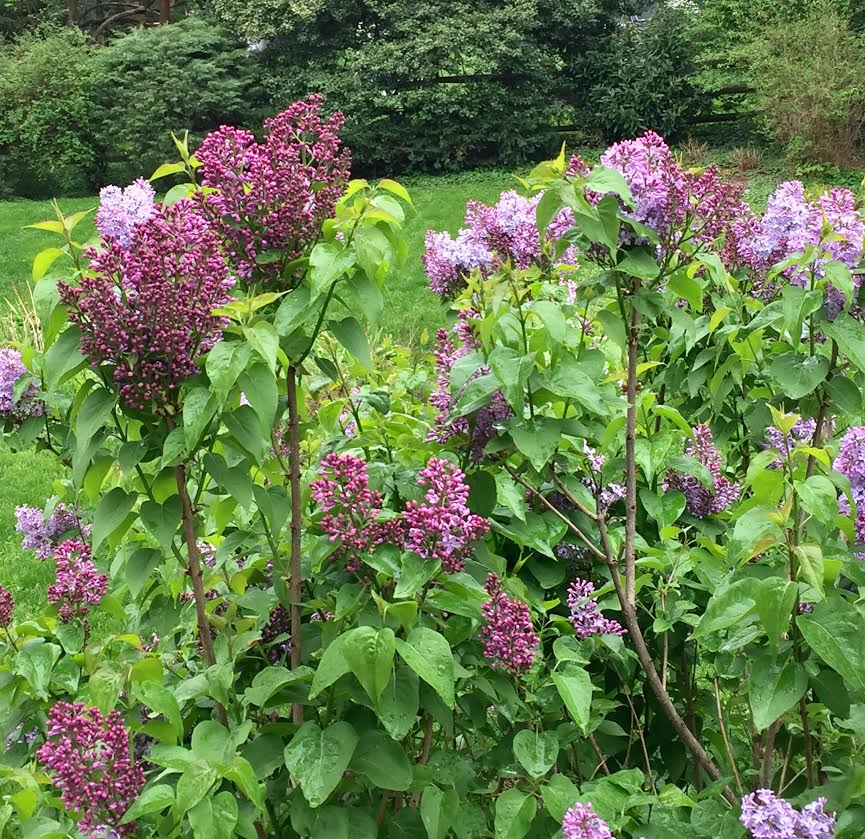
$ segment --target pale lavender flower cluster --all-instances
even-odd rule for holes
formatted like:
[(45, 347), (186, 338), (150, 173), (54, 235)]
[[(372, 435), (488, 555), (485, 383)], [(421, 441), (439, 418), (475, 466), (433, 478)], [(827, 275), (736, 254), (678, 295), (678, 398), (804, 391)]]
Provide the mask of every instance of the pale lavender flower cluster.
[(626, 631), (617, 621), (605, 618), (599, 609), (594, 593), (594, 584), (590, 581), (577, 578), (569, 585), (567, 593), (567, 602), (569, 609), (569, 619), (578, 638), (585, 639), (594, 635), (612, 634), (617, 635), (624, 635)]
[(330, 541), (340, 544), (333, 557), (344, 562), (346, 570), (355, 571), (360, 568), (363, 557), (385, 542), (402, 546), (405, 536), (405, 526), (399, 518), (377, 519), (382, 510), (382, 498), (380, 492), (370, 489), (366, 461), (351, 454), (330, 453), (321, 460), (319, 477), (310, 484), (311, 496), (325, 514), (319, 523)]
[(409, 501), (403, 514), (407, 529), (405, 547), (426, 559), (440, 560), (446, 573), (455, 573), (463, 569), (465, 561), (472, 552), (472, 544), (482, 538), (490, 528), (486, 519), (470, 512), (467, 506), (469, 488), (465, 482), (465, 476), (461, 469), (444, 459), (432, 458), (418, 476), (418, 484), (427, 489), (422, 501)]
[(113, 185), (105, 186), (100, 192), (100, 202), (95, 219), (96, 226), (103, 239), (114, 241), (122, 248), (128, 248), (134, 237), (137, 228), (149, 219), (155, 211), (155, 190), (147, 180), (140, 178), (124, 188)]
[(595, 496), (600, 510), (605, 511), (613, 504), (625, 497), (626, 489), (624, 485), (618, 482), (602, 483), (600, 474), (606, 461), (605, 455), (599, 453), (584, 440), (583, 450), (589, 470), (593, 473), (592, 477), (583, 478), (582, 482)]
[(615, 839), (605, 821), (594, 812), (590, 802), (584, 805), (578, 802), (566, 812), (562, 822), (562, 831), (563, 839)]
[[(865, 222), (857, 208), (854, 194), (848, 189), (834, 189), (823, 194), (816, 203), (806, 200), (803, 184), (798, 179), (781, 184), (769, 198), (766, 211), (760, 219), (744, 215), (737, 226), (735, 261), (750, 268), (757, 274), (753, 290), (766, 300), (772, 299), (779, 286), (779, 280), (768, 280), (765, 275), (771, 267), (796, 254), (803, 253), (809, 245), (819, 249), (819, 253), (813, 265), (814, 275), (819, 279), (823, 274), (822, 266), (826, 259), (837, 260), (854, 269), (862, 259), (865, 236)], [(843, 306), (843, 294), (829, 286), (825, 307), (830, 318), (836, 316)], [(783, 272), (785, 278), (796, 285), (805, 286), (810, 282), (809, 273), (794, 265)], [(856, 288), (861, 284), (861, 276), (853, 273), (853, 281)]]
[(70, 811), (82, 815), (76, 827), (88, 839), (106, 835), (105, 830), (110, 828), (120, 837), (133, 836), (137, 830), (134, 824), (120, 825), (122, 817), (141, 791), (145, 780), (143, 770), (131, 760), (129, 736), (119, 712), (113, 710), (105, 717), (98, 709), (79, 703), (59, 702), (52, 708), (47, 721), (47, 740), (37, 752), (39, 762), (52, 775), (53, 783), (60, 791), (64, 806)]
[(804, 807), (801, 812), (797, 811), (785, 800), (777, 797), (771, 790), (761, 789), (742, 797), (740, 820), (744, 827), (750, 831), (751, 839), (833, 839), (835, 831), (835, 815), (824, 813), (825, 798), (821, 797)]
[(90, 528), (86, 526), (82, 528), (78, 516), (61, 503), (56, 505), (50, 516), (46, 519), (42, 510), (24, 504), (16, 508), (16, 529), (22, 536), (22, 548), (35, 551), (36, 557), (40, 559), (50, 558), (61, 541), (64, 534), (73, 529), (88, 535)]
[[(848, 429), (843, 436), (838, 454), (833, 464), (833, 469), (850, 479), (852, 497), (856, 507), (854, 526), (857, 542), (865, 544), (865, 426), (856, 426)], [(852, 508), (845, 493), (839, 497), (838, 507), (841, 514), (847, 516), (852, 515)], [(859, 557), (865, 560), (865, 553), (860, 553)]]
[(484, 646), (484, 655), (490, 663), (491, 667), (506, 669), (514, 676), (531, 669), (540, 640), (533, 628), (530, 610), (526, 604), (507, 595), (502, 589), (500, 579), (494, 574), (490, 574), (487, 578), (484, 588), (491, 597), (481, 606), (485, 622), (481, 630), (481, 636)]
[[(508, 261), (518, 268), (526, 268), (540, 261), (543, 243), (537, 229), (536, 212), (541, 194), (528, 198), (521, 196), (514, 190), (503, 192), (495, 205), (489, 206), (473, 200), (467, 203), (464, 228), (459, 231), (455, 239), (445, 232), (429, 231), (426, 236), (423, 263), (433, 292), (446, 299), (452, 298), (464, 287), (467, 275), (474, 269), (480, 269), (484, 275), (490, 274)], [(574, 214), (568, 207), (558, 213), (548, 227), (544, 237), (544, 242), (554, 242), (562, 238), (574, 225)], [(568, 247), (557, 259), (557, 264), (572, 266), (576, 265), (576, 252)]]
[(0, 627), (6, 628), (11, 623), (14, 604), (14, 600), (10, 592), (0, 584)]
[(30, 416), (41, 416), (44, 412), (44, 404), (37, 399), (37, 389), (34, 383), (30, 383), (17, 400), (15, 396), (15, 386), (19, 379), (27, 373), (27, 369), (23, 363), (19, 352), (9, 347), (1, 347), (0, 352), (0, 417), (5, 417), (18, 422)]
[(445, 329), (439, 329), (437, 333), (437, 346), (434, 352), (437, 375), (437, 387), (430, 397), (430, 402), (437, 410), (433, 428), (427, 438), (443, 444), (458, 435), (466, 435), (473, 460), (480, 460), (485, 446), (496, 435), (496, 424), (511, 416), (512, 412), (503, 394), (499, 390), (492, 394), (489, 404), (466, 416), (451, 418), (450, 413), (472, 381), (491, 372), (485, 366), (478, 369), (462, 386), (457, 393), (452, 393), (450, 381), (451, 371), (456, 361), (480, 347), (473, 331), (473, 321), (478, 315), (473, 309), (460, 310), (458, 323), (451, 329), (457, 340), (452, 340)]
[[(766, 427), (765, 434), (768, 447), (777, 450), (782, 456), (771, 464), (769, 468), (781, 468), (796, 446), (813, 446), (817, 423), (815, 419), (811, 418), (807, 419), (801, 417), (796, 420), (789, 433), (785, 433), (773, 426)], [(823, 422), (822, 437), (831, 437), (834, 429), (834, 423), (830, 417)]]
[(712, 479), (712, 488), (707, 487), (695, 476), (672, 471), (668, 472), (662, 485), (664, 491), (680, 491), (685, 495), (687, 512), (696, 517), (701, 518), (723, 511), (739, 498), (739, 483), (733, 483), (721, 473), (722, 463), (720, 454), (714, 445), (712, 432), (708, 425), (701, 424), (693, 428), (693, 439), (686, 442), (685, 455), (694, 459), (708, 469)]
[(107, 591), (108, 576), (98, 572), (92, 560), (89, 546), (79, 541), (67, 540), (58, 546), (54, 554), (56, 565), (56, 576), (55, 583), (47, 589), (48, 602), (59, 604), (60, 619), (65, 623), (75, 619), (84, 620), (92, 605), (98, 605)]

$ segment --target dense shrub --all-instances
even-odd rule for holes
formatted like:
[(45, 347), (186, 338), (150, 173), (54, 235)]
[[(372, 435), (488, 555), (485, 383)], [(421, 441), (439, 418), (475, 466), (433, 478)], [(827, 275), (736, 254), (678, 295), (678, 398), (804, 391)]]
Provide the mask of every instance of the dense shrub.
[(174, 153), (171, 133), (189, 129), (193, 140), (221, 124), (256, 124), (260, 119), (263, 103), (257, 80), (256, 58), (223, 29), (197, 17), (190, 17), (166, 26), (142, 28), (113, 40), (100, 54), (96, 120), (110, 160), (120, 164), (119, 171), (112, 173), (127, 178), (150, 173), (158, 162)]
[(684, 129), (688, 118), (694, 114), (700, 104), (693, 81), (697, 43), (693, 37), (693, 15), (689, 10), (660, 4), (659, 10), (647, 22), (623, 24), (611, 37), (592, 50), (585, 65), (588, 71), (585, 81), (589, 91), (584, 106), (586, 124), (599, 130), (610, 140), (630, 136), (651, 128), (674, 138)]
[(852, 32), (846, 18), (840, 14), (832, 1), (817, 5), (807, 16), (797, 20), (781, 20), (771, 25), (756, 38), (748, 50), (752, 81), (759, 92), (762, 109), (769, 128), (794, 159), (808, 159), (845, 165), (849, 163), (859, 142), (865, 115), (865, 36)]
[(95, 49), (80, 31), (69, 28), (24, 36), (0, 50), (0, 189), (27, 195), (42, 195), (50, 192), (67, 194), (90, 190), (99, 178), (99, 149), (94, 129), (95, 87), (98, 74)]

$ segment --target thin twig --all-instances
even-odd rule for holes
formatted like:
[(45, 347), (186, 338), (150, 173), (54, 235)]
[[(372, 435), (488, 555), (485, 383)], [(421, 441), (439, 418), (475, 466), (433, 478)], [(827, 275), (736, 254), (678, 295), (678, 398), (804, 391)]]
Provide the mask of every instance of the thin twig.
[(589, 742), (593, 749), (599, 762), (599, 765), (603, 770), (606, 775), (610, 775), (611, 773), (601, 750), (593, 734), (589, 734), (588, 737)]
[(625, 589), (627, 602), (631, 607), (635, 607), (635, 558), (636, 512), (637, 502), (635, 445), (636, 421), (637, 361), (638, 357), (639, 311), (633, 306), (628, 337), (628, 360), (626, 394), (627, 402), (625, 449), (626, 465), (626, 492), (625, 496), (626, 516), (624, 563), (625, 563)]
[[(301, 540), (302, 512), (301, 507), (299, 421), (297, 390), (298, 369), (289, 365), (286, 378), (289, 419), (289, 474), (291, 505), (291, 518), (290, 525), (291, 539), (290, 562), (290, 626), (291, 638), (290, 661), (293, 670), (300, 667), (302, 659), (301, 634), (302, 630), (301, 617), (302, 588), (301, 571)], [(304, 715), (302, 703), (297, 702), (292, 704), (292, 718), (294, 723), (302, 723)]]
[(713, 680), (715, 697), (720, 729), (728, 758), (736, 783), (739, 795), (742, 796), (744, 791), (726, 728), (723, 711), (721, 703), (718, 679), (714, 676)]
[(637, 729), (638, 736), (640, 741), (645, 762), (646, 768), (646, 773), (649, 778), (653, 794), (657, 795), (657, 789), (655, 783), (650, 760), (642, 726), (640, 722), (629, 691), (624, 692), (631, 711), (632, 720)]

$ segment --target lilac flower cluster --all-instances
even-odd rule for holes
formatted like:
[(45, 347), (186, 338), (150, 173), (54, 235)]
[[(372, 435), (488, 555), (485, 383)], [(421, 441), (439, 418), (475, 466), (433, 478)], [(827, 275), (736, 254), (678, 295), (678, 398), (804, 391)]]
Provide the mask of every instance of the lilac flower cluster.
[(567, 603), (570, 611), (569, 619), (578, 638), (585, 639), (592, 636), (605, 634), (624, 635), (626, 631), (617, 621), (605, 618), (600, 611), (594, 593), (594, 584), (590, 581), (577, 578), (569, 585), (567, 595)]
[[(541, 259), (543, 244), (536, 225), (536, 212), (541, 194), (526, 198), (511, 190), (502, 193), (496, 205), (488, 206), (476, 201), (468, 201), (464, 225), (454, 240), (448, 233), (429, 231), (426, 236), (423, 261), (432, 291), (445, 299), (453, 298), (464, 286), (467, 275), (474, 269), (480, 269), (484, 276), (492, 273), (507, 261), (519, 268), (527, 268)], [(548, 227), (544, 237), (544, 242), (556, 242), (574, 226), (574, 215), (568, 207), (559, 212)], [(573, 266), (576, 262), (576, 253), (569, 247), (557, 260), (558, 264)]]
[(289, 611), (283, 605), (279, 604), (271, 612), (267, 623), (262, 630), (261, 637), (261, 642), (267, 649), (267, 657), (272, 665), (276, 665), (288, 658), (291, 649), (290, 634), (291, 623)]
[(450, 414), (471, 382), (477, 378), (490, 372), (488, 367), (482, 367), (466, 381), (457, 393), (451, 393), (450, 377), (452, 369), (457, 360), (477, 349), (479, 345), (473, 330), (473, 322), (477, 317), (475, 310), (467, 309), (459, 312), (459, 319), (452, 331), (457, 340), (452, 340), (445, 329), (439, 329), (437, 333), (437, 346), (434, 352), (437, 375), (437, 387), (430, 397), (430, 402), (437, 410), (433, 428), (427, 438), (443, 444), (459, 435), (466, 435), (473, 460), (480, 460), (485, 446), (496, 435), (496, 425), (509, 417), (512, 412), (503, 394), (499, 390), (492, 394), (490, 404), (466, 416), (451, 418)]
[(821, 797), (804, 807), (801, 812), (796, 811), (786, 800), (777, 797), (771, 790), (761, 789), (742, 797), (740, 821), (750, 832), (752, 839), (833, 839), (835, 831), (835, 815), (825, 813), (823, 809), (827, 799)]
[(89, 535), (90, 527), (81, 525), (77, 514), (61, 503), (56, 505), (50, 516), (46, 519), (42, 510), (26, 505), (21, 505), (15, 509), (16, 521), (16, 529), (22, 536), (22, 548), (35, 551), (36, 557), (40, 559), (47, 559), (53, 556), (55, 550), (62, 540), (63, 535), (73, 529), (85, 536)]
[(600, 511), (606, 511), (611, 505), (625, 497), (626, 487), (618, 482), (602, 483), (600, 474), (606, 461), (606, 457), (598, 452), (584, 441), (583, 448), (583, 453), (592, 476), (581, 479), (582, 483), (592, 492), (596, 499)]
[(722, 464), (720, 454), (714, 445), (712, 432), (708, 425), (701, 424), (693, 428), (693, 439), (686, 442), (685, 455), (696, 460), (709, 470), (712, 480), (712, 488), (706, 487), (696, 476), (669, 471), (662, 485), (664, 491), (680, 491), (685, 495), (687, 512), (696, 517), (701, 518), (723, 511), (739, 498), (739, 483), (733, 483), (721, 473)]
[[(323, 97), (317, 94), (293, 104), (264, 123), (265, 139), (258, 144), (250, 131), (224, 126), (206, 136), (195, 156), (203, 163), (200, 172), (203, 186), (209, 190), (200, 198), (205, 211), (225, 243), (233, 269), (246, 282), (257, 276), (268, 282), (278, 278), (283, 265), (303, 255), (319, 237), (323, 222), (333, 215), (335, 206), (349, 177), (350, 156), (337, 135), (345, 120), (339, 111), (326, 120), (322, 118)], [(262, 255), (278, 251), (282, 255), (279, 260), (261, 260)]]
[(4, 628), (9, 626), (11, 622), (14, 605), (14, 599), (10, 592), (0, 584), (0, 627)]
[(330, 541), (340, 543), (334, 557), (344, 561), (346, 570), (355, 571), (360, 568), (362, 557), (384, 543), (402, 544), (404, 540), (404, 526), (400, 519), (377, 520), (383, 508), (381, 494), (369, 488), (366, 462), (351, 454), (331, 453), (322, 458), (320, 476), (310, 484), (311, 496), (325, 514), (320, 523)]
[[(779, 468), (784, 465), (792, 452), (797, 446), (813, 446), (816, 429), (816, 420), (812, 418), (806, 419), (801, 417), (796, 420), (788, 434), (773, 426), (766, 427), (765, 432), (768, 447), (777, 450), (781, 457), (770, 464), (770, 468)], [(822, 437), (827, 438), (832, 436), (834, 428), (834, 423), (830, 417), (823, 422)]]
[(614, 839), (605, 821), (593, 811), (591, 803), (584, 804), (577, 803), (567, 811), (562, 822), (562, 831), (563, 839)]
[(27, 369), (23, 363), (19, 352), (9, 347), (1, 347), (0, 352), (0, 418), (8, 418), (17, 423), (30, 416), (41, 416), (44, 412), (44, 405), (37, 397), (37, 389), (34, 383), (29, 384), (19, 398), (15, 399), (15, 386), (19, 379), (27, 373)]
[[(823, 194), (816, 203), (806, 201), (803, 183), (793, 180), (781, 184), (768, 199), (766, 212), (758, 219), (752, 215), (744, 215), (737, 226), (734, 262), (748, 267), (756, 273), (754, 291), (765, 299), (772, 299), (779, 286), (778, 280), (770, 280), (765, 276), (771, 267), (793, 255), (803, 253), (809, 245), (819, 249), (819, 255), (813, 264), (814, 276), (819, 279), (823, 274), (822, 265), (826, 259), (837, 260), (852, 268), (856, 267), (862, 258), (865, 241), (865, 223), (857, 208), (854, 194), (848, 189), (834, 189)], [(843, 294), (830, 286), (825, 306), (828, 316), (833, 317), (843, 308)], [(808, 273), (797, 267), (790, 267), (782, 273), (792, 283), (805, 287), (810, 281)], [(862, 275), (853, 274), (854, 287), (858, 288)]]
[[(833, 463), (833, 469), (850, 479), (852, 497), (856, 508), (854, 526), (857, 542), (865, 544), (865, 426), (856, 426), (848, 429), (842, 437), (838, 454)], [(841, 515), (850, 516), (853, 512), (846, 494), (839, 496), (838, 508)], [(859, 553), (860, 558), (865, 559), (865, 553)]]
[(137, 228), (148, 220), (155, 213), (155, 190), (148, 181), (140, 178), (124, 188), (113, 185), (105, 186), (100, 192), (100, 202), (95, 219), (96, 226), (103, 239), (116, 242), (121, 248), (127, 248), (131, 244)]
[(443, 459), (432, 458), (418, 476), (418, 484), (426, 489), (423, 501), (410, 501), (407, 505), (404, 514), (407, 530), (405, 547), (416, 552), (423, 558), (441, 561), (443, 569), (449, 574), (463, 570), (465, 561), (472, 552), (472, 543), (480, 540), (489, 529), (489, 524), (486, 519), (470, 512), (467, 506), (469, 492), (464, 473), (457, 466)]
[[(662, 251), (674, 250), (686, 239), (696, 244), (710, 243), (722, 236), (731, 239), (735, 224), (747, 210), (740, 186), (723, 182), (714, 166), (697, 173), (688, 172), (681, 167), (660, 135), (651, 130), (636, 139), (622, 141), (611, 146), (601, 155), (600, 164), (620, 172), (629, 186), (635, 207), (627, 213), (633, 220), (654, 230), (658, 234)], [(633, 244), (640, 238), (622, 230), (622, 244)]]
[(506, 669), (514, 676), (531, 669), (540, 640), (533, 628), (531, 614), (528, 605), (507, 595), (502, 589), (500, 579), (494, 574), (489, 574), (484, 587), (491, 598), (481, 606), (485, 622), (481, 629), (481, 636), (484, 646), (483, 655), (489, 660), (491, 667)]
[(113, 711), (105, 716), (96, 708), (79, 703), (59, 702), (50, 711), (47, 723), (47, 740), (37, 752), (38, 760), (46, 770), (52, 773), (55, 786), (60, 790), (63, 803), (67, 809), (82, 816), (77, 826), (82, 835), (90, 839), (105, 834), (106, 829), (112, 830), (120, 837), (132, 836), (136, 829), (134, 824), (119, 825), (123, 815), (139, 794), (145, 782), (142, 768), (131, 761), (129, 737), (119, 712)]
[(163, 206), (141, 225), (128, 249), (121, 247), (116, 240), (107, 240), (103, 252), (90, 251), (90, 271), (76, 288), (60, 283), (61, 300), (69, 307), (69, 319), (82, 330), (81, 347), (93, 366), (109, 365), (123, 403), (129, 408), (154, 411), (157, 415), (177, 411), (179, 389), (184, 380), (198, 371), (197, 360), (220, 339), (223, 320), (213, 312), (228, 301), (231, 282), (217, 235), (189, 201), (180, 201), (169, 207)]
[(108, 576), (98, 572), (92, 560), (89, 546), (79, 541), (67, 540), (58, 546), (54, 554), (56, 565), (56, 576), (55, 583), (47, 589), (48, 602), (59, 604), (59, 612), (61, 620), (66, 623), (74, 619), (84, 620), (91, 606), (98, 605), (108, 589)]

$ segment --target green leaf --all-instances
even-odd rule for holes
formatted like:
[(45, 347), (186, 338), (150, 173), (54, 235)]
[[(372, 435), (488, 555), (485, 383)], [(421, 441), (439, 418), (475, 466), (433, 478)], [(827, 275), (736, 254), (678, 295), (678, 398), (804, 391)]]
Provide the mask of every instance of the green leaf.
[(377, 187), (379, 189), (383, 189), (395, 195), (407, 203), (412, 207), (412, 201), (409, 192), (403, 185), (396, 181), (391, 179), (383, 179), (378, 182)]
[(515, 350), (502, 344), (496, 344), (489, 356), (489, 365), (506, 399), (511, 407), (516, 410), (522, 410), (525, 396), (524, 388), (534, 366), (534, 357), (530, 355), (522, 355)]
[(421, 818), (427, 832), (428, 839), (445, 839), (451, 826), (455, 820), (459, 809), (459, 796), (455, 789), (450, 789), (444, 792), (434, 785), (430, 785), (424, 789), (420, 809)]
[(407, 640), (396, 639), (396, 648), (402, 658), (419, 677), (433, 688), (449, 709), (455, 708), (454, 683), (454, 668), (453, 657), (450, 646), (445, 638), (437, 632), (426, 627), (416, 627), (409, 635)]
[(687, 269), (674, 272), (669, 278), (667, 285), (668, 289), (677, 296), (687, 301), (693, 309), (698, 312), (702, 312), (704, 295), (704, 287), (695, 277), (691, 276), (689, 271)]
[(174, 804), (175, 798), (174, 789), (166, 784), (156, 784), (156, 785), (145, 788), (122, 817), (121, 824), (126, 824), (148, 814), (160, 811)]
[(177, 782), (176, 795), (176, 807), (179, 813), (185, 813), (201, 801), (216, 781), (217, 773), (215, 769), (203, 760), (195, 760), (181, 775)]
[(139, 514), (142, 522), (162, 548), (169, 549), (182, 518), (182, 503), (179, 495), (171, 495), (162, 505), (150, 500), (145, 501), (141, 506)]
[(137, 598), (150, 578), (153, 571), (162, 560), (162, 555), (159, 551), (149, 548), (140, 548), (133, 552), (126, 564), (126, 580), (133, 598)]
[(49, 643), (45, 643), (40, 639), (25, 643), (15, 655), (14, 660), (14, 671), (25, 680), (34, 696), (44, 700), (48, 700), (48, 687), (52, 671), (62, 652), (60, 646)]
[(797, 616), (797, 624), (807, 644), (828, 666), (834, 670), (856, 691), (865, 692), (865, 620), (857, 608), (836, 593), (815, 606), (813, 612)]
[[(378, 283), (363, 270), (352, 274), (347, 277), (347, 284), (353, 297), (367, 321), (374, 326), (378, 324), (384, 305), (384, 297)], [(355, 246), (358, 250), (358, 259), (360, 260), (361, 250), (356, 242)], [(373, 228), (361, 228), (358, 230), (368, 230)]]
[(749, 698), (754, 724), (758, 731), (763, 731), (795, 705), (806, 692), (808, 685), (807, 675), (802, 667), (790, 658), (785, 661), (777, 661), (774, 657), (763, 656), (752, 663), (748, 684)]
[(204, 457), (204, 463), (207, 470), (221, 488), (227, 491), (238, 503), (241, 507), (249, 508), (253, 500), (253, 483), (246, 468), (242, 466), (228, 467), (221, 455), (209, 453)]
[(729, 560), (733, 563), (742, 563), (752, 558), (777, 542), (781, 535), (780, 527), (769, 517), (773, 511), (762, 508), (753, 508), (744, 513), (736, 522), (727, 550)]
[(513, 741), (513, 747), (514, 755), (529, 775), (536, 780), (544, 776), (555, 764), (559, 751), (559, 743), (555, 735), (549, 732), (539, 732), (527, 729), (523, 729), (516, 734)]
[(213, 839), (230, 839), (235, 835), (234, 829), (239, 817), (238, 805), (236, 796), (226, 790), (215, 795), (211, 800), (214, 830)]
[(272, 429), (275, 423), (279, 397), (277, 380), (273, 371), (264, 364), (259, 362), (244, 371), (240, 378), (240, 385), (249, 403), (259, 418), (263, 430)]
[(780, 577), (771, 577), (760, 581), (753, 592), (757, 613), (773, 648), (777, 649), (782, 636), (787, 633), (799, 586), (792, 582)]
[(383, 691), (376, 706), (376, 712), (382, 724), (392, 738), (399, 741), (405, 738), (416, 722), (419, 704), (419, 679), (416, 673), (408, 667), (396, 667), (391, 679)]
[(115, 487), (101, 499), (94, 512), (92, 536), (92, 547), (94, 551), (110, 536), (119, 529), (135, 505), (137, 498), (136, 493), (128, 493), (120, 487)]
[(541, 787), (541, 794), (548, 813), (556, 822), (560, 823), (567, 811), (574, 805), (579, 795), (579, 791), (572, 781), (563, 774), (554, 774), (548, 783)]
[(347, 633), (342, 648), (343, 656), (349, 667), (372, 700), (376, 702), (390, 679), (395, 651), (395, 638), (393, 630), (386, 628), (376, 629), (369, 626), (360, 626)]
[(399, 600), (413, 597), (435, 574), (437, 570), (436, 563), (422, 558), (412, 551), (405, 551), (402, 555), (402, 559), (397, 584), (393, 594), (394, 599)]
[(558, 447), (561, 435), (561, 425), (559, 421), (546, 418), (537, 418), (533, 420), (512, 420), (509, 426), (509, 431), (515, 445), (520, 452), (528, 458), (534, 468), (540, 472), (548, 462)]
[(552, 673), (551, 677), (554, 684), (571, 717), (583, 733), (587, 733), (589, 722), (593, 688), (589, 674), (583, 669), (570, 664), (560, 673)]
[(339, 321), (329, 321), (329, 328), (339, 341), (366, 370), (370, 370), (372, 365), (369, 344), (366, 334), (358, 321), (352, 317), (347, 317)]
[(252, 765), (244, 758), (237, 755), (224, 775), (226, 779), (232, 781), (248, 800), (260, 811), (265, 811), (265, 786), (257, 781)]
[(299, 784), (306, 799), (313, 808), (321, 806), (341, 781), (344, 772), (348, 767), (358, 742), (358, 737), (354, 729), (347, 721), (337, 721), (322, 731), (316, 723), (308, 722), (303, 724), (286, 747), (284, 755), (286, 766)]
[(111, 415), (116, 402), (116, 395), (105, 388), (97, 387), (90, 392), (80, 407), (76, 420), (76, 443), (79, 449), (83, 449), (87, 447), (95, 433), (104, 426)]
[(279, 347), (279, 337), (273, 325), (266, 321), (260, 320), (250, 327), (244, 327), (243, 331), (245, 336), (253, 348), (267, 364), (273, 374), (276, 372), (277, 358)]
[(672, 525), (686, 508), (686, 500), (684, 494), (678, 491), (666, 492), (659, 496), (646, 487), (642, 487), (639, 492), (641, 503), (648, 513), (662, 528)]
[(42, 279), (56, 260), (66, 252), (60, 247), (49, 247), (39, 252), (33, 260), (32, 269), (32, 278), (35, 283)]
[(829, 337), (835, 340), (841, 353), (861, 371), (865, 373), (865, 331), (861, 322), (847, 313), (842, 312), (833, 320), (823, 324), (822, 328)]
[(202, 387), (195, 387), (185, 397), (182, 413), (185, 445), (188, 453), (193, 453), (206, 429), (215, 415), (218, 407), (217, 397), (210, 389)]
[(62, 333), (46, 352), (43, 362), (46, 389), (50, 391), (66, 381), (88, 363), (80, 348), (80, 330), (76, 327), (69, 327)]
[(655, 280), (660, 274), (660, 269), (654, 255), (646, 248), (640, 247), (629, 250), (623, 260), (616, 265), (616, 270), (644, 280)]
[(175, 741), (179, 742), (183, 736), (184, 727), (179, 704), (173, 693), (161, 683), (154, 681), (146, 681), (135, 685), (135, 694), (139, 701), (157, 714), (162, 714), (173, 729), (175, 734)]
[(345, 641), (348, 635), (344, 634), (338, 636), (325, 650), (314, 675), (309, 693), (309, 699), (313, 700), (326, 688), (331, 685), (344, 675), (352, 671), (344, 652)]
[(555, 395), (580, 405), (589, 413), (602, 417), (609, 415), (609, 409), (598, 386), (597, 380), (590, 375), (582, 364), (571, 355), (565, 355), (554, 365), (547, 370), (542, 378), (542, 385)]
[(818, 385), (825, 379), (829, 369), (829, 361), (826, 357), (818, 355), (809, 356), (793, 352), (787, 352), (776, 357), (770, 366), (768, 372), (785, 394), (792, 399), (799, 399), (813, 392)]
[(812, 475), (804, 481), (795, 481), (795, 488), (801, 499), (806, 510), (817, 519), (825, 524), (830, 525), (834, 522), (838, 514), (837, 491), (831, 481), (823, 475)]
[(413, 774), (411, 764), (402, 746), (382, 731), (370, 730), (361, 735), (350, 764), (352, 770), (364, 775), (379, 789), (405, 791), (411, 786)]
[(799, 566), (799, 576), (803, 578), (822, 596), (824, 592), (824, 561), (822, 551), (819, 545), (797, 545), (794, 550)]
[(514, 787), (505, 791), (497, 798), (495, 806), (495, 839), (523, 839), (528, 832), (534, 819), (537, 806), (535, 798), (531, 795), (525, 793)]
[(319, 294), (327, 290), (334, 283), (347, 273), (355, 263), (356, 255), (354, 249), (349, 249), (337, 242), (319, 242), (313, 249), (310, 256), (310, 264), (309, 279), (313, 293)]
[(755, 581), (750, 579), (740, 579), (717, 590), (710, 599), (704, 613), (694, 630), (694, 637), (698, 638), (737, 624), (755, 609), (755, 602), (752, 596), (756, 590)]
[(159, 166), (149, 178), (151, 182), (164, 177), (176, 174), (183, 173), (185, 170), (185, 164), (181, 162), (176, 162), (174, 163), (164, 163)]
[(276, 313), (274, 320), (274, 325), (279, 336), (284, 338), (292, 334), (311, 314), (311, 298), (310, 289), (306, 286), (299, 286), (284, 297)]
[(259, 672), (254, 677), (250, 686), (245, 690), (243, 699), (244, 703), (258, 707), (265, 707), (271, 698), (285, 686), (294, 682), (308, 674), (309, 670), (305, 668), (300, 668), (306, 672), (298, 675), (298, 670), (290, 671), (284, 667), (270, 666)]

